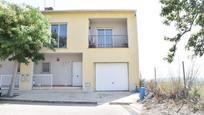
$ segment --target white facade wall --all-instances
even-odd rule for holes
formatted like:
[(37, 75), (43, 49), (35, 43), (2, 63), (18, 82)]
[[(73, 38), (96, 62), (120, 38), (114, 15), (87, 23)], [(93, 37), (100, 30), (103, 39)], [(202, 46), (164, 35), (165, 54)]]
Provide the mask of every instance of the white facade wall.
[(7, 61), (0, 61), (0, 75), (5, 75), (12, 74), (13, 67), (14, 63), (10, 61), (6, 60)]

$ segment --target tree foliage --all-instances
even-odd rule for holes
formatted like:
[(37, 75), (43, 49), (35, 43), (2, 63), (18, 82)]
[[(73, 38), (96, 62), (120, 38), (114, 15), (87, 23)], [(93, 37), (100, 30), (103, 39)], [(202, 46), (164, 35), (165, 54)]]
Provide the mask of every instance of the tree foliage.
[(17, 74), (17, 68), (19, 63), (23, 63), (28, 64), (30, 60), (34, 62), (44, 59), (44, 55), (39, 51), (44, 47), (46, 47), (52, 49), (54, 48), (52, 44), (53, 43), (50, 34), (49, 28), (49, 24), (45, 17), (43, 16), (39, 10), (28, 5), (18, 5), (10, 3), (3, 1), (0, 0), (0, 60), (5, 60), (7, 59), (14, 62), (12, 77), (10, 85), (8, 92), (8, 96), (13, 96), (13, 92), (12, 92), (14, 88), (16, 76)]
[(18, 5), (10, 3), (4, 1), (0, 1), (0, 60), (3, 60), (8, 59), (11, 61), (18, 61), (19, 63), (23, 63), (27, 64), (31, 59), (33, 62), (37, 62), (39, 60), (44, 59), (44, 58), (43, 54), (39, 52), (43, 47), (47, 47), (53, 49), (53, 46), (50, 41), (51, 40), (49, 28), (49, 24), (45, 17), (43, 16), (39, 10), (28, 5)]
[[(188, 50), (193, 51), (193, 54), (196, 56), (202, 56), (204, 53), (204, 0), (160, 0), (161, 5), (162, 9), (161, 11), (161, 15), (164, 19), (164, 21), (163, 23), (168, 26), (169, 26), (172, 24), (174, 24), (177, 32), (174, 37), (165, 37), (164, 39), (173, 43), (173, 45), (169, 50), (168, 56), (166, 58), (168, 62), (172, 62), (174, 58), (177, 49), (177, 45), (179, 41), (183, 38), (185, 38), (183, 36), (190, 32), (192, 33), (188, 39), (188, 41), (185, 47)], [(192, 30), (194, 27), (198, 28), (196, 32), (193, 32), (192, 31)]]

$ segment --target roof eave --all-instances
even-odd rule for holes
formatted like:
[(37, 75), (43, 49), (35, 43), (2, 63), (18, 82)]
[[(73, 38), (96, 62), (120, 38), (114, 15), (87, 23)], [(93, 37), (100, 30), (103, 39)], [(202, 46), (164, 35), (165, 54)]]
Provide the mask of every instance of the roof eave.
[(97, 9), (93, 9), (89, 10), (44, 10), (40, 12), (45, 13), (55, 13), (60, 12), (58, 13), (63, 12), (117, 12), (121, 11), (126, 12), (136, 12), (136, 10), (130, 9), (125, 9), (127, 10), (121, 9), (103, 9), (97, 10), (99, 9), (95, 10)]

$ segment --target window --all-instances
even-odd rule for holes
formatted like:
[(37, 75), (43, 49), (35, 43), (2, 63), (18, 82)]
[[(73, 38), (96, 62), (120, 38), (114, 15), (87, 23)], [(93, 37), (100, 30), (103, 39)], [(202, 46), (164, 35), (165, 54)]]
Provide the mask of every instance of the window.
[(45, 73), (50, 73), (50, 63), (42, 63), (42, 72)]
[(54, 46), (57, 48), (66, 48), (67, 46), (67, 24), (52, 24), (51, 27), (52, 38), (56, 39), (55, 40)]
[(103, 48), (106, 47), (104, 48), (108, 47), (106, 48), (111, 47), (112, 47), (112, 29), (97, 29), (97, 37), (98, 35), (97, 42), (97, 47), (102, 48)]

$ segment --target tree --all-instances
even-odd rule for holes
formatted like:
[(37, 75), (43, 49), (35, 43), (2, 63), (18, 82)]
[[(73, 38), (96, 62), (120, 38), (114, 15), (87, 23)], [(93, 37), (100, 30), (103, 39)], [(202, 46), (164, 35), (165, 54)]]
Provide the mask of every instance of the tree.
[[(165, 37), (164, 39), (173, 43), (173, 45), (169, 50), (169, 52), (166, 58), (168, 62), (172, 62), (174, 58), (177, 49), (177, 45), (180, 40), (184, 38), (184, 35), (188, 34), (186, 33), (191, 33), (191, 34), (185, 47), (188, 50), (193, 52), (193, 55), (198, 56), (202, 56), (204, 53), (204, 0), (160, 0), (161, 6), (162, 8), (161, 13), (160, 15), (164, 18), (164, 22), (163, 23), (168, 26), (169, 26), (172, 24), (174, 24), (177, 32), (175, 36), (173, 37)], [(198, 28), (196, 29), (197, 31), (196, 32), (192, 32), (193, 27), (194, 28)]]
[(17, 71), (18, 65), (20, 63), (28, 64), (30, 60), (34, 62), (36, 62), (44, 59), (44, 55), (39, 51), (44, 47), (46, 47), (53, 50), (53, 46), (51, 42), (52, 40), (51, 36), (50, 38), (49, 24), (47, 20), (41, 13), (39, 10), (32, 7), (28, 5), (18, 5), (3, 1), (0, 1), (0, 60), (5, 60), (7, 59), (14, 62), (14, 64), (11, 83), (9, 88), (8, 95), (8, 96), (12, 96), (13, 95), (12, 91), (14, 88)]

